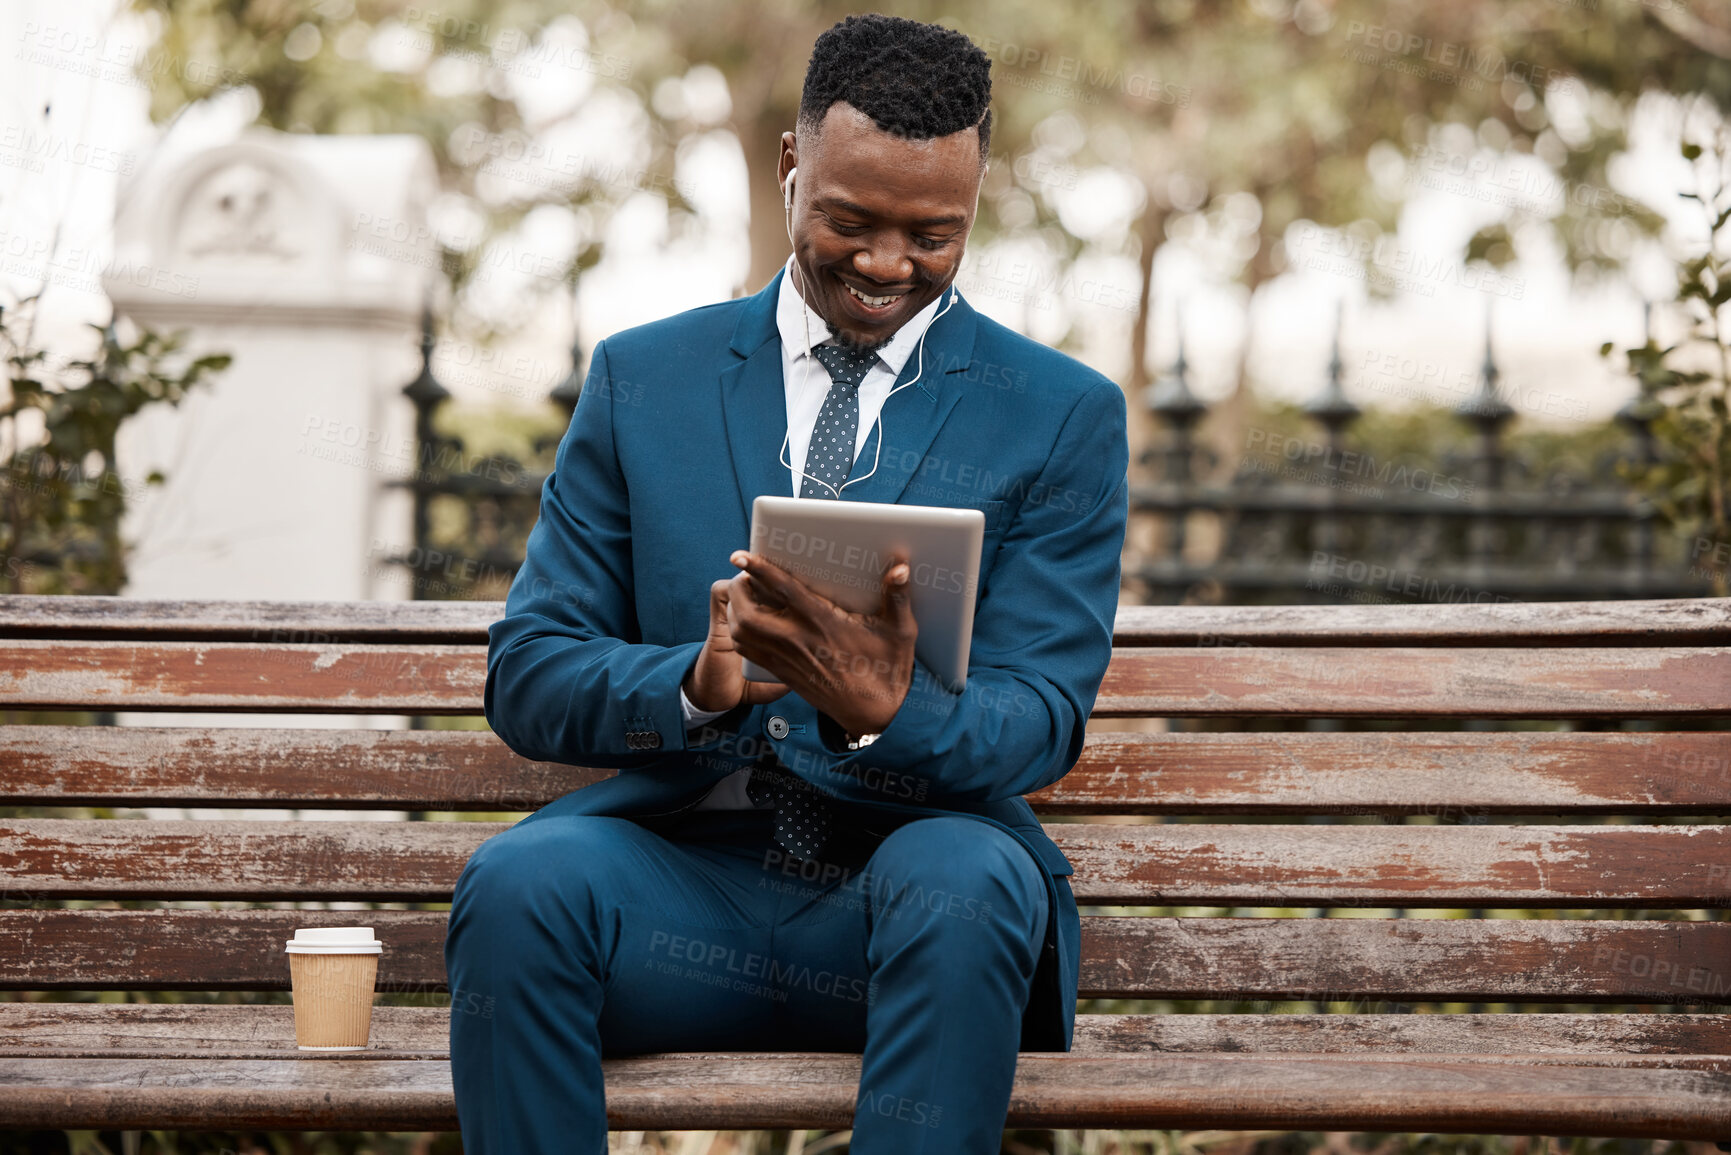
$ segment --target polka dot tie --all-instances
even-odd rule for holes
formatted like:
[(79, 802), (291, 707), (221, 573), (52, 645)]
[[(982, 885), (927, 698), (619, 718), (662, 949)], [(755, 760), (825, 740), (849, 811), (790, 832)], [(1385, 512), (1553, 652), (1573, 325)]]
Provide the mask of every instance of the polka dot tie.
[(774, 808), (774, 836), (777, 843), (795, 857), (804, 860), (815, 860), (831, 834), (835, 816), (833, 810), (811, 784), (784, 769), (772, 755), (767, 755), (755, 764), (747, 780), (746, 793), (755, 806)]
[(829, 373), (832, 383), (817, 418), (806, 457), (800, 494), (801, 498), (835, 498), (850, 472), (855, 454), (859, 416), (858, 391), (863, 378), (878, 358), (875, 351), (860, 351), (833, 344), (815, 346), (812, 351)]
[[(866, 374), (877, 359), (875, 351), (863, 352), (828, 343), (811, 350), (829, 372), (832, 384), (819, 413), (806, 456), (800, 497), (835, 499), (853, 464), (859, 417), (858, 390)], [(756, 807), (774, 807), (774, 839), (789, 853), (802, 860), (814, 860), (828, 840), (835, 821), (835, 811), (810, 783), (783, 768), (772, 755), (758, 761), (747, 780), (747, 795)]]

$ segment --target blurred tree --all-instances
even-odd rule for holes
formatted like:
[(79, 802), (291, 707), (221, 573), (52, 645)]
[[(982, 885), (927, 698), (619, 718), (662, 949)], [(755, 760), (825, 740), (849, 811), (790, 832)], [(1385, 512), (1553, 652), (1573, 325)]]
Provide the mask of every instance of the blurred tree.
[[(1089, 305), (1061, 291), (1080, 262), (1103, 260), (1135, 280), (1116, 328), (1126, 342), (1122, 382), (1135, 400), (1149, 380), (1157, 250), (1176, 240), (1240, 298), (1246, 323), (1236, 383), (1242, 393), (1263, 288), (1287, 270), (1347, 253), (1371, 295), (1397, 293), (1412, 259), (1396, 231), (1405, 205), (1419, 192), (1439, 190), (1472, 200), (1476, 232), (1438, 275), (1477, 281), (1552, 248), (1584, 282), (1613, 276), (1663, 221), (1612, 179), (1639, 100), (1653, 94), (1731, 101), (1731, 14), (1628, 0), (1469, 0), (1447, 5), (1381, 0), (1105, 0), (1080, 10), (1036, 0), (905, 0), (898, 14), (950, 23), (994, 57), (994, 144), (973, 253), (1004, 239), (1027, 243), (1049, 265), (1052, 294), (990, 267), (977, 270), (990, 287), (1058, 311), (1057, 344), (1075, 348)], [(534, 297), (568, 289), (598, 259), (611, 215), (639, 191), (664, 196), (672, 242), (702, 226), (676, 175), (682, 147), (720, 129), (732, 131), (745, 162), (750, 221), (745, 290), (762, 284), (787, 255), (775, 166), (779, 134), (793, 124), (806, 55), (817, 34), (849, 9), (835, 0), (632, 0), (450, 0), (434, 10), (400, 0), (129, 0), (158, 17), (161, 51), (218, 66), (154, 75), (153, 114), (165, 120), (224, 80), (256, 90), (261, 123), (315, 132), (413, 131), (433, 142), (447, 195), (440, 216), (447, 271), (459, 295), (452, 328), (479, 341), (545, 316)], [(464, 312), (462, 291), (491, 250), (543, 205), (571, 213), (576, 240), (513, 308)], [(1240, 395), (1210, 419), (1224, 446), (1238, 445), (1248, 406)], [(1128, 182), (1115, 222), (1091, 231), (1077, 222)], [(1146, 444), (1151, 417), (1133, 403), (1133, 444)], [(623, 162), (597, 152), (605, 125)], [(724, 77), (722, 105), (699, 78)], [(541, 150), (542, 163), (500, 164)]]
[[(1110, 0), (1080, 12), (1031, 0), (939, 5), (909, 0), (898, 13), (956, 24), (995, 57), (996, 171), (983, 207), (980, 236), (1037, 234), (1063, 263), (1104, 247), (1137, 260), (1147, 286), (1155, 251), (1173, 235), (1205, 247), (1250, 296), (1291, 264), (1283, 242), (1297, 221), (1351, 227), (1365, 252), (1393, 228), (1406, 196), (1431, 169), (1490, 175), (1494, 158), (1533, 157), (1555, 177), (1560, 196), (1506, 196), (1504, 215), (1464, 257), (1506, 265), (1532, 224), (1548, 222), (1572, 267), (1591, 274), (1615, 268), (1655, 216), (1611, 190), (1607, 167), (1622, 146), (1633, 102), (1643, 91), (1704, 92), (1720, 104), (1731, 89), (1731, 64), (1701, 47), (1731, 37), (1731, 32), (1653, 4), (1475, 0), (1449, 5), (1309, 0)], [(153, 114), (165, 120), (226, 77), (257, 90), (262, 123), (317, 132), (415, 131), (433, 142), (447, 187), (489, 222), (446, 254), (458, 286), (485, 251), (478, 239), (511, 228), (537, 203), (593, 208), (565, 279), (595, 261), (606, 212), (639, 186), (667, 195), (677, 229), (690, 223), (673, 169), (680, 141), (714, 126), (678, 98), (678, 81), (696, 66), (714, 66), (727, 79), (731, 126), (746, 160), (752, 222), (747, 289), (762, 283), (786, 255), (774, 166), (779, 133), (792, 125), (809, 44), (850, 6), (809, 0), (641, 0), (616, 9), (598, 0), (451, 0), (435, 10), (390, 0), (131, 0), (160, 17), (162, 51), (219, 65), (155, 76)], [(556, 131), (602, 93), (625, 100), (641, 131), (641, 183), (592, 172), (504, 189), (484, 178), (502, 143)], [(1135, 229), (1089, 242), (1065, 232), (1058, 209), (1076, 185), (1051, 179), (1051, 163), (1118, 169), (1143, 188)], [(1129, 386), (1145, 384), (1147, 293), (1142, 293)]]

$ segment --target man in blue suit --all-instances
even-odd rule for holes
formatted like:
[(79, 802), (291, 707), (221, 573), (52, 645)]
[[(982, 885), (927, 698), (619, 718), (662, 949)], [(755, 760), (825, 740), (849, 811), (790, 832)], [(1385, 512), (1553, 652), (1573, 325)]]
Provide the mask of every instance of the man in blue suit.
[[(851, 1148), (855, 1155), (998, 1152), (1019, 1050), (1068, 1050), (1077, 988), (1079, 923), (1066, 861), (1021, 796), (1058, 780), (1075, 762), (1110, 652), (1127, 508), (1125, 399), (1112, 381), (977, 314), (954, 290), (988, 155), (990, 60), (960, 33), (890, 17), (850, 17), (817, 40), (794, 132), (783, 134), (780, 172), (794, 254), (760, 293), (619, 333), (599, 344), (502, 619), (491, 628), (484, 707), (495, 732), (525, 758), (617, 768), (618, 775), (561, 798), (479, 847), (457, 882), (446, 945), (454, 1086), (469, 1155), (606, 1150), (602, 1056), (666, 1050), (807, 1050), (863, 1053)], [(980, 508), (986, 530), (966, 690), (952, 693), (915, 655), (906, 558), (887, 567), (875, 613), (846, 612), (744, 547), (758, 494)], [(780, 683), (745, 682), (742, 657), (770, 669)]]

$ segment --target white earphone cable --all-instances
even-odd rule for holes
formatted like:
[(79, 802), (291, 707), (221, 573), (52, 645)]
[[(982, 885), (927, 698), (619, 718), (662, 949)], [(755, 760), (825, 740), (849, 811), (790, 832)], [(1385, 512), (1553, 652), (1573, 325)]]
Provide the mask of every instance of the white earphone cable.
[[(881, 458), (882, 426), (881, 418), (883, 406), (896, 393), (918, 382), (923, 375), (923, 347), (929, 330), (957, 301), (957, 293), (952, 284), (949, 290), (949, 299), (930, 320), (922, 331), (916, 348), (917, 370), (914, 379), (891, 389), (880, 406), (872, 424), (876, 427), (873, 465), (867, 473), (858, 477), (852, 477), (837, 487), (809, 474), (802, 467), (797, 470), (799, 476), (823, 487), (839, 498), (840, 491), (850, 485), (867, 479), (874, 474)], [(795, 279), (795, 292), (800, 298), (806, 362), (802, 367), (801, 380), (796, 395), (803, 397), (811, 383), (810, 363), (813, 359), (809, 327), (811, 308), (798, 289), (799, 268), (796, 254), (790, 263), (790, 270)], [(789, 171), (784, 188), (785, 219), (790, 245), (794, 244), (791, 230), (791, 203), (794, 178), (797, 171), (796, 167)], [(790, 469), (794, 468), (788, 454), (791, 432), (790, 426), (784, 437), (778, 457), (779, 464)]]
[[(864, 475), (850, 478), (837, 487), (811, 475), (802, 468), (798, 470), (799, 475), (824, 487), (839, 497), (840, 491), (848, 486), (867, 479), (873, 475), (881, 458), (882, 424), (882, 404), (873, 422), (877, 433), (874, 445), (874, 460), (871, 469)], [(922, 332), (916, 347), (917, 369), (915, 377), (903, 384), (896, 386), (885, 396), (883, 404), (887, 405), (888, 398), (917, 383), (923, 375), (923, 346), (930, 329), (955, 303), (957, 295), (952, 285), (949, 299), (931, 319)], [(809, 363), (813, 359), (809, 331), (809, 307), (805, 306), (802, 298), (802, 319), (805, 331), (805, 354), (808, 363), (802, 369), (801, 384), (798, 392), (802, 396), (811, 382)], [(785, 435), (777, 461), (784, 467), (794, 469), (788, 454), (791, 431), (791, 427)]]

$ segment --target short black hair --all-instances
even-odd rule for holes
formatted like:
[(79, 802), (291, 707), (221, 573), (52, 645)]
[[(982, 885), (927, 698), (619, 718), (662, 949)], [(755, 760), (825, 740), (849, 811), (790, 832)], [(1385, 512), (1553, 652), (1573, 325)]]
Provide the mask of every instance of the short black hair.
[(991, 59), (963, 33), (940, 26), (876, 13), (848, 16), (817, 38), (805, 77), (798, 117), (799, 126), (814, 134), (832, 105), (841, 100), (869, 115), (880, 130), (919, 140), (942, 137), (978, 124), (982, 164), (987, 156), (990, 131)]

